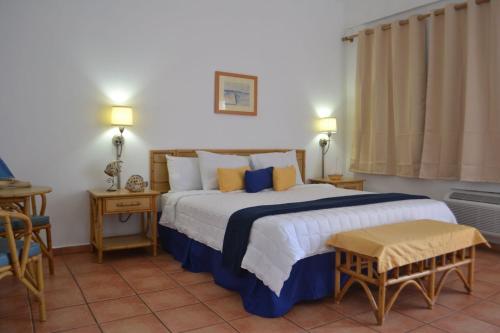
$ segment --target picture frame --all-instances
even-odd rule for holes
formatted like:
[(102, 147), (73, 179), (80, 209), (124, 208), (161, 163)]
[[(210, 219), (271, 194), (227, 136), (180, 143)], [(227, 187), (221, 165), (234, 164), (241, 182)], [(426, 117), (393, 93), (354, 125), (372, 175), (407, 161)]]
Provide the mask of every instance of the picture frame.
[(258, 80), (257, 76), (217, 71), (215, 73), (215, 94), (214, 113), (251, 116), (257, 116)]

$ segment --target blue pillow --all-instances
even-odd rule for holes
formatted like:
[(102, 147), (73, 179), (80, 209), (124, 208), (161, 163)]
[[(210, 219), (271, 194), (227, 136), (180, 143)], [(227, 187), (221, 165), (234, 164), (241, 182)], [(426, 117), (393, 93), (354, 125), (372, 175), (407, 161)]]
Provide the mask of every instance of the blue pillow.
[(273, 177), (272, 179), (273, 171), (273, 167), (269, 167), (267, 168), (250, 171), (246, 171), (244, 179), (245, 187), (246, 192), (251, 193), (255, 193), (263, 190), (269, 188), (273, 188)]

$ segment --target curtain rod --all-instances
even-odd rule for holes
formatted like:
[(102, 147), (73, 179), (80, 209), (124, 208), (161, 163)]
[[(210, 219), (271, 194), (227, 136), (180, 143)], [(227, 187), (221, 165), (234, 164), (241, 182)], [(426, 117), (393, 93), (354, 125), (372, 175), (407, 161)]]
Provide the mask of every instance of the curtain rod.
[[(431, 13), (418, 15), (417, 18), (420, 21), (424, 20), (432, 15), (436, 16), (445, 15), (445, 11), (444, 7), (439, 9), (435, 10)], [(358, 37), (359, 33), (357, 33), (352, 35), (346, 36), (341, 39), (344, 42), (348, 41), (353, 43), (354, 38)], [(467, 9), (467, 2), (454, 5), (454, 10), (460, 10)], [(485, 4), (490, 2), (490, 0), (475, 0), (477, 5)], [(383, 24), (381, 27), (382, 30), (387, 30), (391, 29), (391, 23), (387, 24)], [(401, 26), (409, 24), (409, 19), (399, 20), (399, 23)], [(374, 33), (374, 29), (368, 29), (364, 31), (367, 36)]]

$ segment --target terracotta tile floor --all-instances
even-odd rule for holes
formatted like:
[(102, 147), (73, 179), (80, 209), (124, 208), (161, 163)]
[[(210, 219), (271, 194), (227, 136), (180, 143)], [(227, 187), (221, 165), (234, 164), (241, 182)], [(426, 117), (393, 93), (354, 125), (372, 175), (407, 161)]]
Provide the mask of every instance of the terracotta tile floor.
[(204, 273), (198, 274), (185, 271), (170, 255), (163, 253), (154, 258), (140, 251), (106, 253), (104, 264), (97, 264), (94, 255), (87, 253), (60, 256), (56, 257), (56, 276), (45, 275), (48, 319), (45, 323), (38, 322), (38, 310), (36, 302), (16, 280), (9, 278), (0, 280), (0, 333), (29, 332), (76, 332), (83, 333), (106, 332), (133, 333), (164, 332), (212, 332), (216, 333), (235, 332), (249, 333), (256, 332), (320, 332), (324, 333), (361, 332), (468, 332), (477, 333), (500, 332), (500, 252), (479, 250), (475, 291), (472, 296), (464, 293), (460, 281), (451, 276), (433, 311), (426, 309), (424, 300), (410, 288), (404, 291), (382, 327), (376, 326), (365, 295), (360, 288), (352, 288), (340, 305), (334, 304), (332, 298), (298, 304), (282, 318), (268, 319), (251, 315), (244, 310), (239, 295), (216, 285), (211, 275)]

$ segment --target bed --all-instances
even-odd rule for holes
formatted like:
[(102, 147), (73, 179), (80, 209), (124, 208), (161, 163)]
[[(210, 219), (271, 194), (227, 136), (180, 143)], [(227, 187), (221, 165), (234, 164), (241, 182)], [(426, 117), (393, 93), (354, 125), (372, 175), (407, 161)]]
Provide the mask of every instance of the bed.
[[(338, 232), (378, 225), (422, 219), (432, 219), (456, 223), (454, 216), (444, 203), (429, 199), (398, 201), (353, 207), (335, 208), (263, 217), (256, 221), (251, 231), (249, 244), (241, 265), (244, 270), (237, 274), (223, 267), (221, 253), (226, 225), (232, 213), (243, 208), (263, 205), (305, 201), (340, 196), (349, 196), (367, 192), (339, 189), (327, 184), (315, 184), (297, 185), (288, 191), (280, 192), (269, 190), (257, 193), (248, 193), (241, 191), (222, 193), (216, 190), (185, 191), (168, 193), (169, 186), (165, 155), (184, 156), (196, 156), (195, 150), (156, 150), (150, 152), (151, 176), (151, 188), (163, 192), (161, 200), (162, 212), (159, 223), (160, 242), (162, 247), (182, 263), (185, 269), (195, 272), (211, 272), (216, 283), (224, 287), (239, 292), (247, 311), (264, 317), (274, 317), (283, 315), (297, 302), (317, 299), (332, 295), (333, 289), (333, 251), (324, 244), (330, 235)], [(218, 153), (246, 155), (265, 152), (278, 152), (284, 150), (211, 150)], [(297, 160), (303, 180), (305, 168), (305, 152), (297, 149)]]

